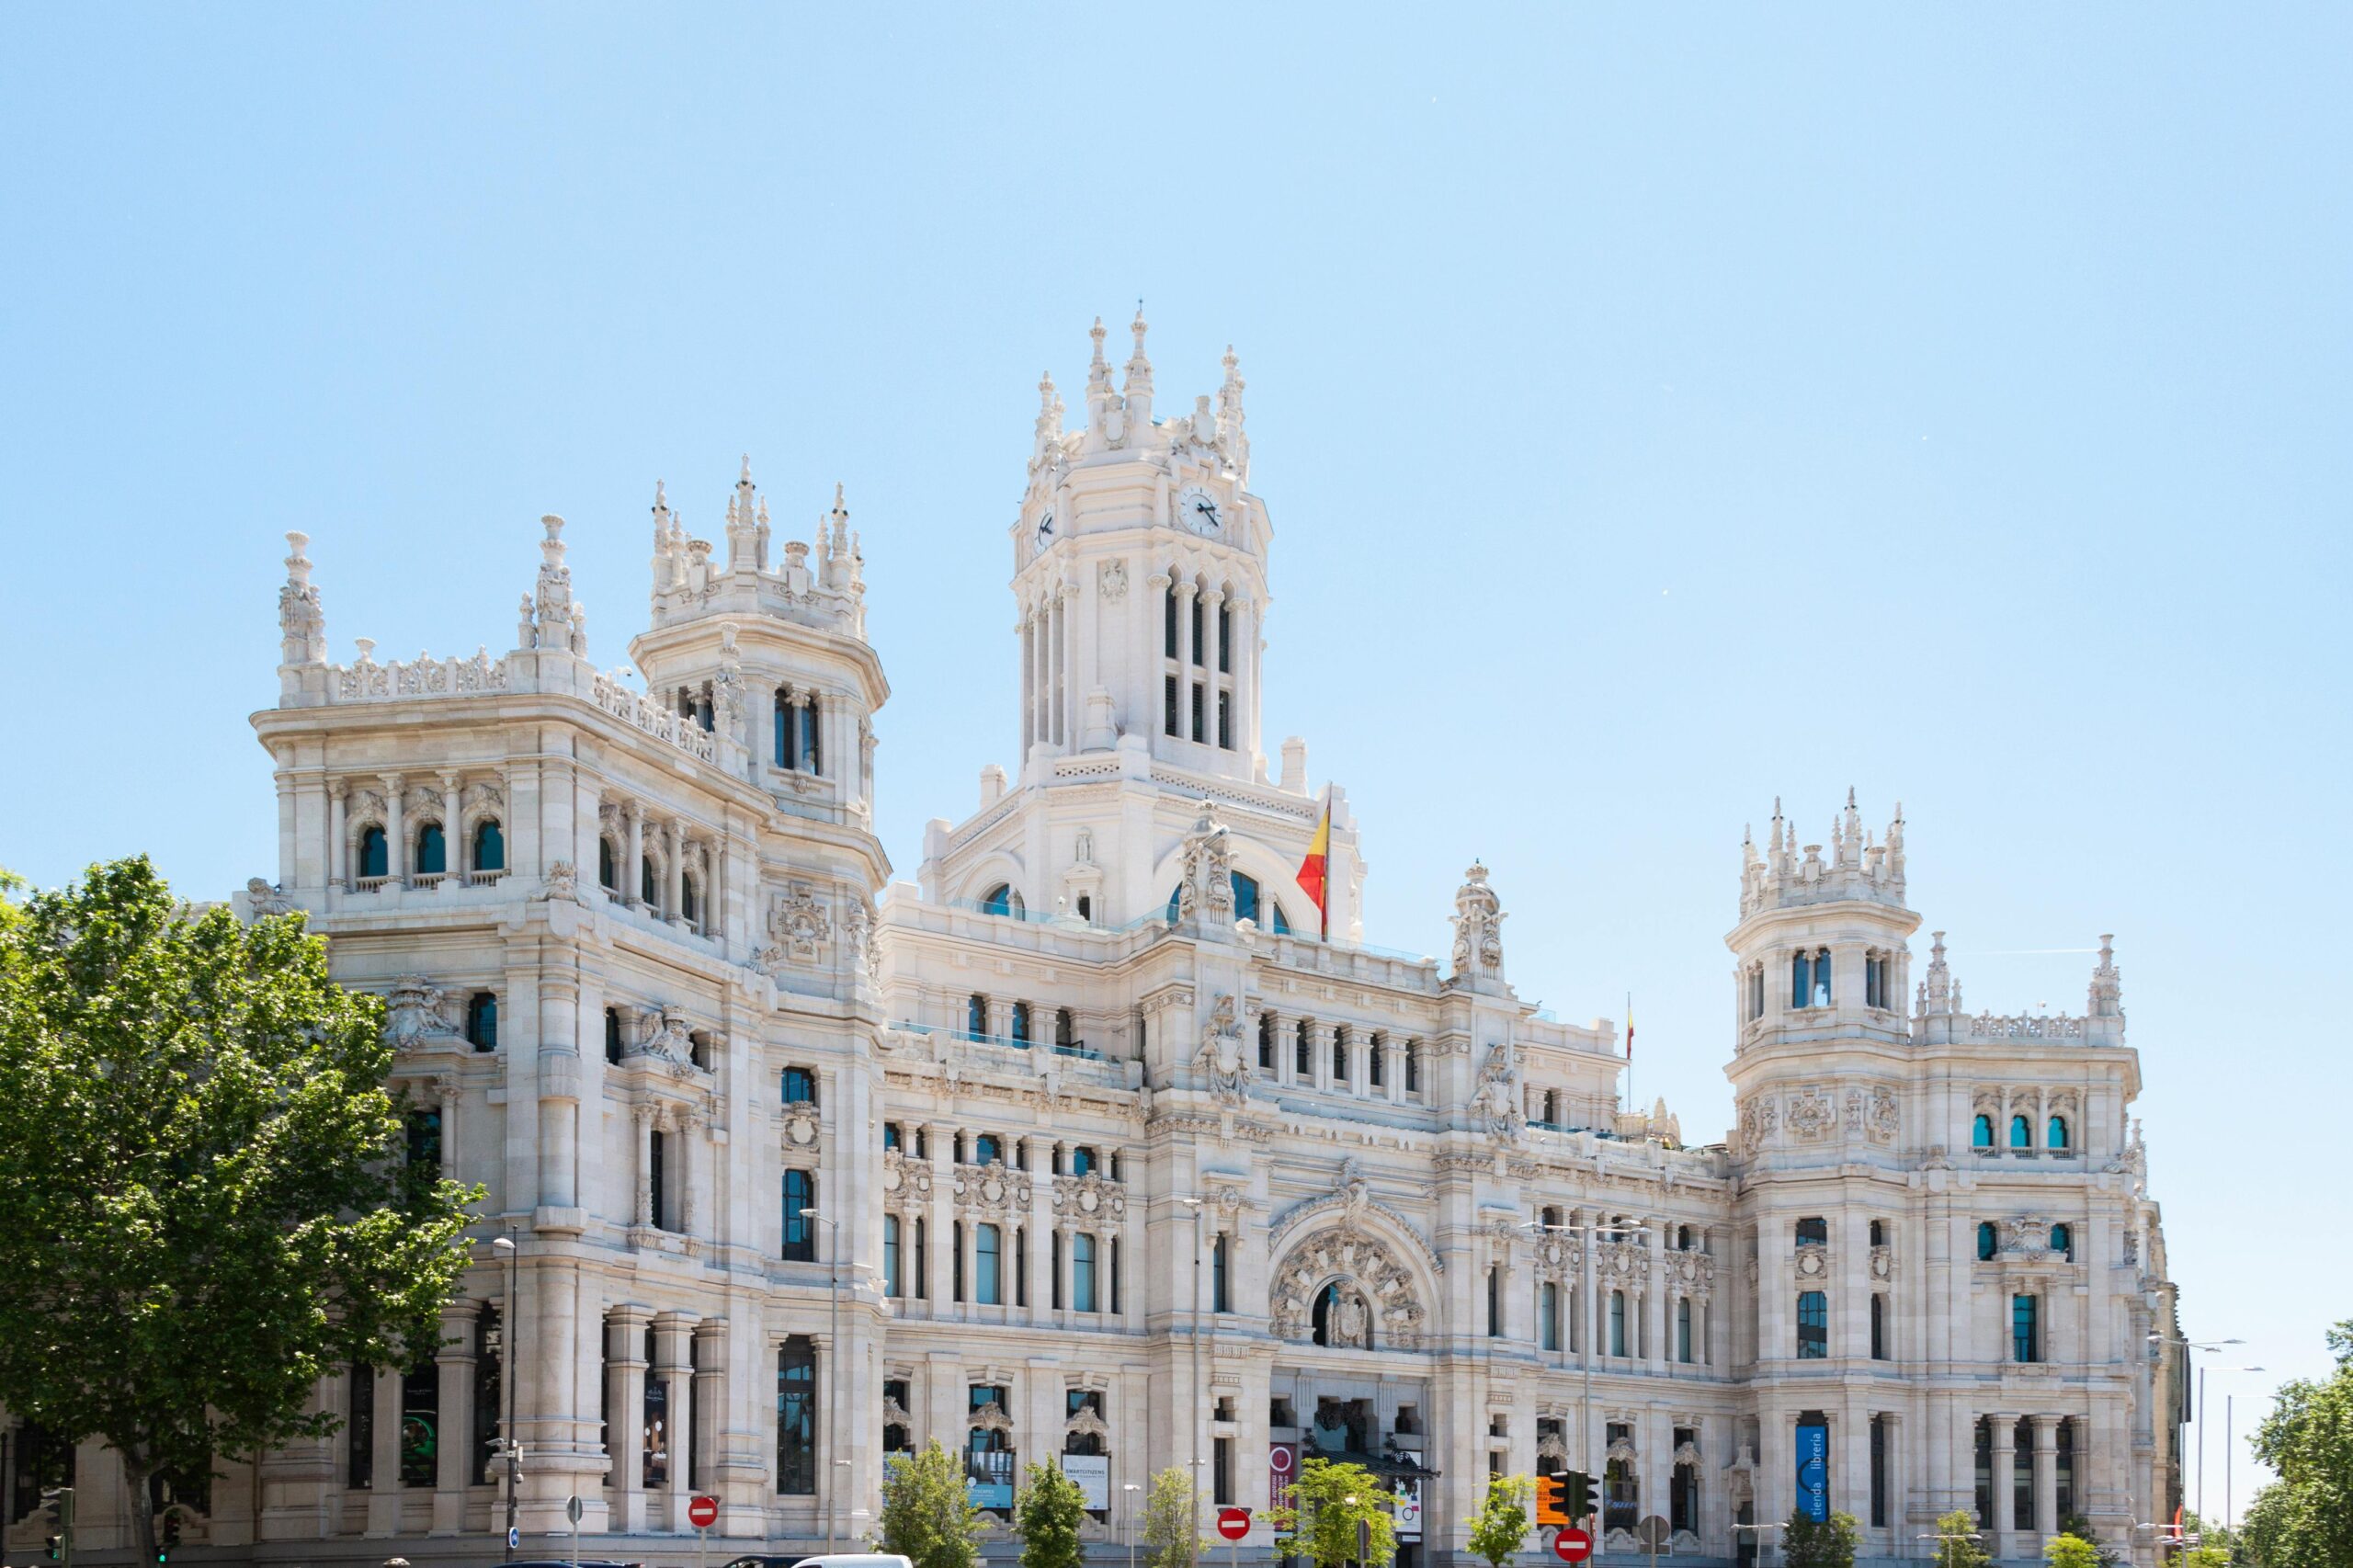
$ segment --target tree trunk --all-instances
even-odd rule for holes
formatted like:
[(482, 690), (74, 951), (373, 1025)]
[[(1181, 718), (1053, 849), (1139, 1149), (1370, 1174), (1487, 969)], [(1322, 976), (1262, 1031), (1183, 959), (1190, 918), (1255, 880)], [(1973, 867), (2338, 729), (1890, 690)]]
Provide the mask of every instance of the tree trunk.
[(155, 1547), (151, 1472), (147, 1464), (126, 1450), (119, 1449), (126, 1488), (131, 1542), (133, 1565), (153, 1564), (155, 1558)]

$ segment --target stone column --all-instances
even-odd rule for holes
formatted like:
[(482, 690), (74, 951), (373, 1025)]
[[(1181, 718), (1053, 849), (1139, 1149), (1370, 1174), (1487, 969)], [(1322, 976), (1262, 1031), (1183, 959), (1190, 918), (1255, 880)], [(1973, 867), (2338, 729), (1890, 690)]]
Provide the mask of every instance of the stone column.
[(402, 797), (405, 780), (401, 774), (387, 774), (381, 779), (386, 791), (386, 807), (387, 869), (392, 885), (405, 885), (408, 868), (407, 854), (404, 843), (404, 810)]
[(2015, 1517), (2015, 1452), (2016, 1416), (1997, 1413), (1990, 1417), (1992, 1431), (1993, 1540), (1989, 1544), (1993, 1557), (2004, 1560), (2016, 1554), (2018, 1526)]
[(648, 1502), (655, 1528), (681, 1531), (690, 1528), (685, 1513), (691, 1494), (690, 1473), (694, 1460), (691, 1436), (696, 1417), (693, 1407), (694, 1376), (689, 1364), (689, 1346), (696, 1321), (692, 1314), (667, 1312), (655, 1318), (655, 1364), (653, 1374), (663, 1380), (665, 1396), (665, 1415), (668, 1465), (663, 1498)]
[(728, 1371), (726, 1321), (706, 1318), (695, 1324), (692, 1418), (690, 1438), (693, 1467), (688, 1477), (691, 1491), (715, 1493), (718, 1489), (718, 1462), (722, 1459), (719, 1437)]
[(436, 1483), (430, 1528), (434, 1535), (454, 1534), (461, 1530), (469, 1470), (478, 1473), (483, 1457), (472, 1453), (474, 1347), (479, 1309), (472, 1303), (461, 1301), (444, 1306), (441, 1315), (441, 1345), (437, 1351), (438, 1421)]
[(643, 873), (643, 811), (636, 802), (629, 802), (622, 807), (627, 822), (627, 860), (620, 875), (621, 901), (628, 907), (639, 907), (642, 903)]
[(1043, 1324), (1052, 1322), (1052, 1283), (1047, 1272), (1054, 1261), (1051, 1236), (1060, 1232), (1053, 1207), (1052, 1172), (1058, 1162), (1059, 1144), (1051, 1141), (1033, 1138), (1029, 1141), (1029, 1178), (1031, 1183), (1030, 1243), (1024, 1264), (1029, 1275), (1026, 1290), (1028, 1298), (1028, 1322)]
[(346, 780), (336, 779), (331, 787), (330, 834), (328, 847), (330, 887), (341, 892), (351, 892), (348, 859), (347, 824), (349, 785)]
[(376, 1370), (371, 1437), (371, 1479), (366, 1531), (369, 1536), (387, 1536), (400, 1532), (402, 1522), (401, 1430), (403, 1420), (403, 1373), (395, 1367)]
[(1330, 1077), (1330, 1049), (1335, 1026), (1318, 1022), (1310, 1024), (1310, 1063), (1312, 1086), (1320, 1089), (1333, 1088)]
[(1387, 1100), (1392, 1104), (1404, 1104), (1404, 1051), (1403, 1042), (1392, 1034), (1382, 1037), (1381, 1048), (1384, 1054), (1384, 1085)]
[(651, 1227), (654, 1222), (654, 1201), (651, 1143), (654, 1121), (654, 1110), (652, 1106), (641, 1104), (631, 1108), (631, 1117), (635, 1133), (637, 1158), (636, 1179), (636, 1195), (633, 1223), (640, 1228)]
[(1665, 1244), (1672, 1228), (1659, 1221), (1652, 1226), (1653, 1233), (1644, 1250), (1646, 1259), (1643, 1309), (1645, 1322), (1646, 1362), (1653, 1376), (1666, 1376), (1671, 1359), (1671, 1321), (1667, 1308), (1667, 1276), (1665, 1265)]
[[(954, 1216), (951, 1232), (956, 1246), (956, 1271), (949, 1282), (952, 1287), (960, 1278), (962, 1286), (961, 1298), (965, 1310), (961, 1315), (971, 1318), (970, 1308), (978, 1305), (976, 1255), (977, 1214), (969, 1212)], [(1001, 1272), (1003, 1259), (1000, 1252)]]
[(620, 1532), (639, 1532), (650, 1528), (643, 1481), (643, 1411), (648, 1363), (644, 1358), (648, 1309), (635, 1305), (616, 1305), (608, 1315), (611, 1407), (607, 1415), (610, 1464), (610, 1483), (615, 1504), (610, 1527)]
[(2033, 1440), (2032, 1469), (2033, 1528), (2047, 1538), (2055, 1535), (2059, 1528), (2056, 1496), (2056, 1446), (2058, 1416), (2044, 1415), (2032, 1415)]
[(662, 834), (666, 851), (665, 867), (662, 885), (663, 906), (659, 913), (662, 919), (675, 925), (681, 919), (684, 854), (686, 846), (686, 827), (681, 820), (673, 817)]

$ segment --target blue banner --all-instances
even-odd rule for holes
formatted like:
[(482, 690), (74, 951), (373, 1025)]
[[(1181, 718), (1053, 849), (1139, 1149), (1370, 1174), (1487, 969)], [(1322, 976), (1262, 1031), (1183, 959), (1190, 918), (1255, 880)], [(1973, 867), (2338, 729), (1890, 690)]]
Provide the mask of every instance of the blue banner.
[(1812, 1521), (1822, 1522), (1828, 1517), (1828, 1430), (1826, 1426), (1808, 1424), (1796, 1426), (1796, 1512)]

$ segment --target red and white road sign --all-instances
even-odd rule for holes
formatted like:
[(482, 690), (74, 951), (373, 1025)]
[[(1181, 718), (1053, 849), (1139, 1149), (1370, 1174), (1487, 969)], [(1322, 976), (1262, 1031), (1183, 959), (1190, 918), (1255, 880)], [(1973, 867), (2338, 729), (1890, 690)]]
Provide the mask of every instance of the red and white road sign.
[(718, 1500), (715, 1496), (701, 1494), (691, 1497), (687, 1513), (690, 1523), (699, 1528), (710, 1527), (716, 1522), (719, 1511)]
[(1252, 1517), (1248, 1508), (1231, 1506), (1221, 1509), (1218, 1518), (1218, 1528), (1221, 1535), (1230, 1541), (1239, 1541), (1248, 1535), (1251, 1528)]
[(1582, 1529), (1563, 1527), (1554, 1537), (1553, 1551), (1562, 1561), (1572, 1563), (1587, 1562), (1592, 1555), (1593, 1546), (1591, 1537)]

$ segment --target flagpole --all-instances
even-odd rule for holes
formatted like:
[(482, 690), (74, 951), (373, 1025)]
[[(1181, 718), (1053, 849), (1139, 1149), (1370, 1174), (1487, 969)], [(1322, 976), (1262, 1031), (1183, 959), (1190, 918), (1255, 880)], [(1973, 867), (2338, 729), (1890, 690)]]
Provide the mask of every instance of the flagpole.
[(1631, 1018), (1631, 990), (1626, 994), (1625, 1011), (1627, 1026), (1626, 1049), (1626, 1096), (1630, 1105), (1634, 1097), (1632, 1062), (1633, 1027)]

